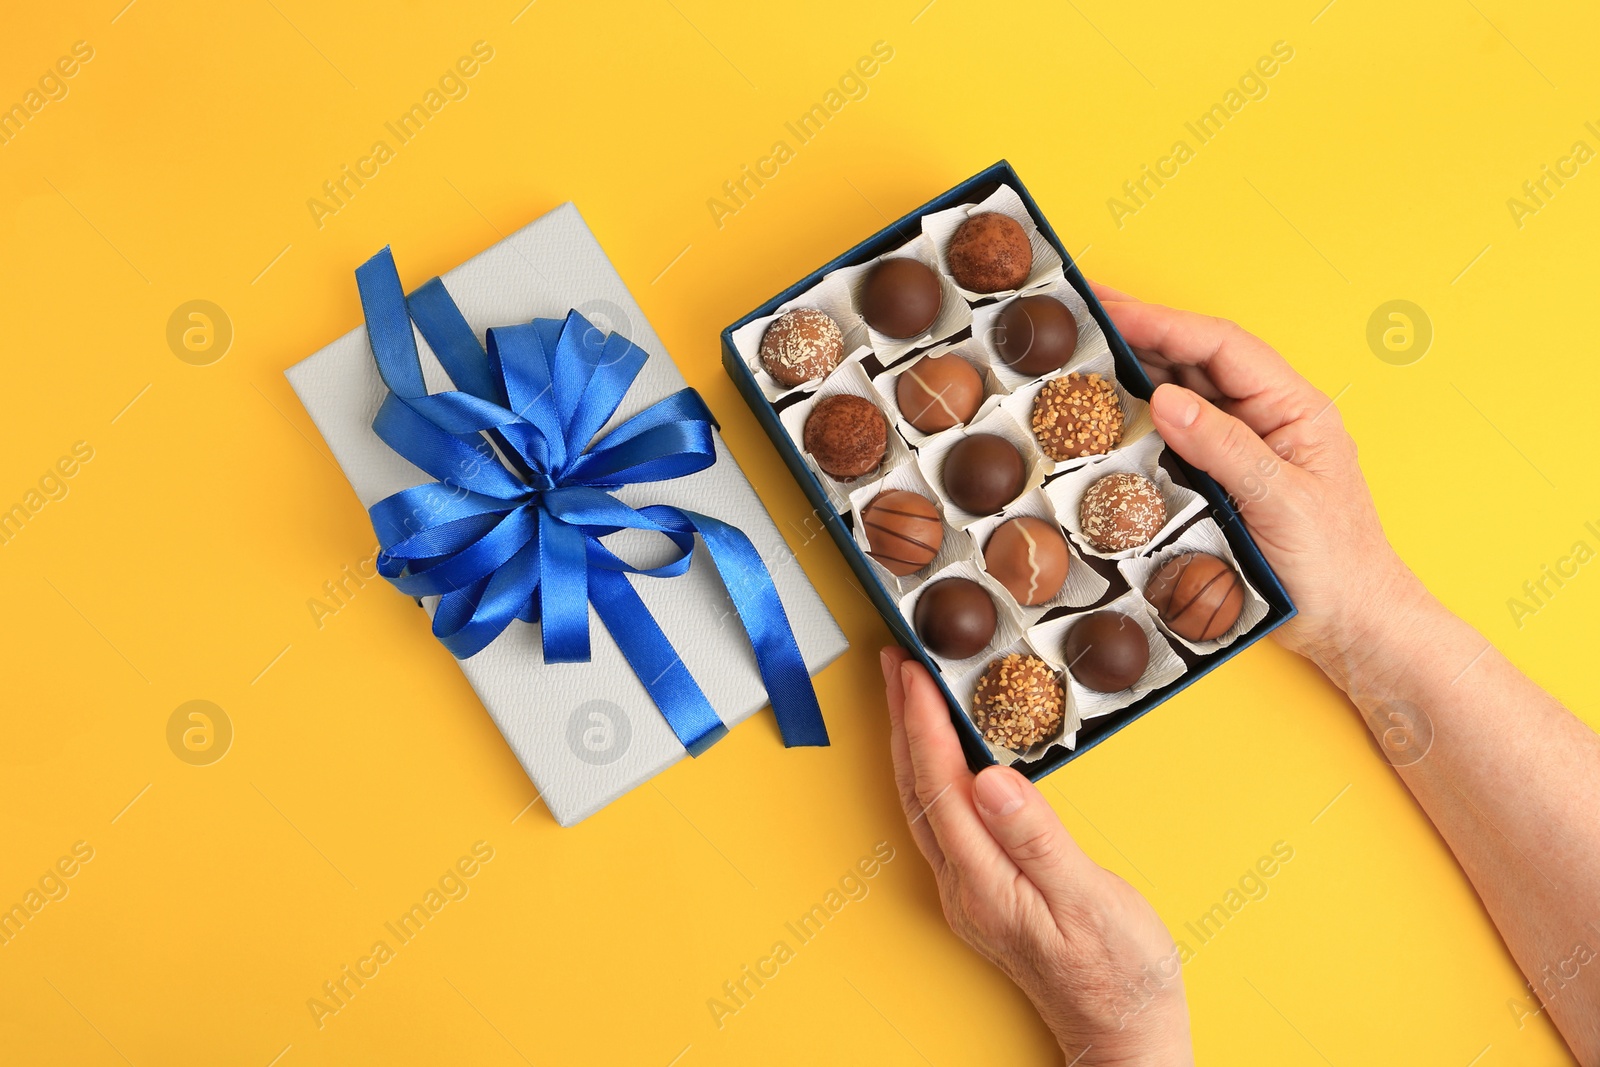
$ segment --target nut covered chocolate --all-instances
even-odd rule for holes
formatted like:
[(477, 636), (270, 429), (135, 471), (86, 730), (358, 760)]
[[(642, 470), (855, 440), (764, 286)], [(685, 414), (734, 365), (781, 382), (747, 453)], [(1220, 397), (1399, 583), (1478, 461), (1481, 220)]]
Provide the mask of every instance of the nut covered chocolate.
[(1060, 680), (1050, 666), (1035, 656), (1011, 653), (993, 662), (979, 681), (974, 695), (972, 717), (985, 739), (991, 743), (1017, 751), (1025, 751), (1060, 734), (1065, 716), (1064, 694)]
[(1125, 416), (1119, 397), (1109, 380), (1097, 372), (1086, 375), (1070, 373), (1045, 383), (1033, 403), (1031, 425), (1042, 451), (1053, 460), (1061, 461), (1108, 452), (1121, 441)]

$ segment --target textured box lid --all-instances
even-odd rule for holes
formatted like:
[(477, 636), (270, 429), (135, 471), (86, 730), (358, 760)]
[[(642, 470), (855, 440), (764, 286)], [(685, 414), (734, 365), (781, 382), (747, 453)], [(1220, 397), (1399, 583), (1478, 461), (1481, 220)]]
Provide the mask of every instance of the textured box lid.
[[(674, 763), (686, 754), (591, 608), (591, 663), (544, 664), (537, 627), (515, 621), (490, 647), (458, 664), (559, 823), (570, 826)], [(575, 307), (599, 327), (622, 333), (651, 355), (607, 429), (686, 385), (683, 378), (574, 205), (566, 203), (441, 277), (480, 341), (489, 327), (562, 316)], [(366, 508), (395, 492), (430, 479), (390, 449), (373, 432), (370, 425), (386, 393), (361, 326), (284, 372)], [(768, 704), (751, 647), (702, 545), (688, 574), (674, 579), (631, 578), (634, 586), (723, 721), (732, 728)], [(848, 649), (847, 641), (718, 435), (716, 464), (687, 478), (626, 487), (614, 495), (632, 507), (655, 503), (691, 508), (741, 527), (767, 562), (808, 668), (813, 675)], [(416, 337), (430, 391), (451, 386), (419, 333)], [(441, 666), (452, 657), (442, 646), (435, 646)]]

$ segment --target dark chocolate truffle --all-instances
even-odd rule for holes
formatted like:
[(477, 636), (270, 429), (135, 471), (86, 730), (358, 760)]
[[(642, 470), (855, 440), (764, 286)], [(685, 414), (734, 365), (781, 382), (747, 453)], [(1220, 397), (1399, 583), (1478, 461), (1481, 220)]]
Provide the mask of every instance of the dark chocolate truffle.
[(952, 502), (967, 512), (978, 515), (992, 514), (1000, 510), (1020, 493), (1026, 479), (1026, 469), (1021, 453), (1005, 438), (990, 434), (973, 434), (962, 438), (946, 454), (942, 471), (944, 489)]
[(1100, 552), (1113, 553), (1142, 546), (1154, 538), (1167, 522), (1167, 512), (1161, 494), (1150, 480), (1138, 474), (1118, 472), (1103, 477), (1089, 486), (1080, 503), (1080, 525), (1084, 538)]
[(943, 298), (938, 276), (919, 260), (903, 257), (882, 259), (867, 273), (860, 295), (861, 314), (873, 329), (890, 338), (906, 339), (919, 337), (929, 329), (938, 316)]
[(1021, 287), (1032, 270), (1032, 249), (1024, 227), (1010, 216), (990, 211), (970, 216), (954, 232), (947, 251), (947, 258), (952, 275), (958, 284), (971, 292), (988, 294)]
[(997, 317), (992, 328), (991, 339), (1002, 361), (1018, 373), (1035, 377), (1055, 371), (1067, 363), (1075, 352), (1079, 329), (1071, 311), (1065, 304), (1051, 296), (1040, 295), (1019, 298), (1007, 304)]
[(878, 494), (860, 511), (870, 556), (896, 576), (905, 576), (923, 568), (932, 561), (942, 544), (943, 528), (937, 509), (933, 502), (914, 492), (891, 489)]
[(935, 654), (950, 660), (961, 660), (979, 654), (993, 638), (997, 625), (997, 612), (992, 599), (978, 583), (965, 578), (954, 577), (940, 580), (927, 587), (917, 599), (913, 612), (913, 626), (926, 647)]
[(1032, 428), (1043, 452), (1052, 459), (1059, 461), (1090, 455), (1107, 453), (1121, 441), (1124, 417), (1119, 397), (1109, 381), (1097, 372), (1086, 375), (1071, 373), (1047, 382), (1036, 396), (1032, 411)]
[(849, 394), (836, 394), (818, 401), (807, 418), (803, 430), (803, 445), (825, 472), (837, 479), (850, 480), (875, 471), (881, 464), (887, 452), (887, 421), (876, 406), (864, 398)]
[(953, 353), (921, 359), (899, 375), (896, 381), (896, 397), (903, 417), (916, 429), (925, 433), (935, 433), (967, 422), (977, 410), (983, 399), (983, 381), (970, 363)]
[(1075, 622), (1066, 635), (1064, 650), (1068, 670), (1079, 683), (1097, 692), (1111, 693), (1130, 688), (1143, 674), (1149, 662), (1149, 647), (1146, 634), (1136, 621), (1118, 611), (1097, 611)]
[(1064, 693), (1060, 680), (1048, 664), (1034, 656), (1012, 653), (993, 662), (978, 682), (972, 710), (974, 722), (988, 742), (1017, 751), (1024, 751), (1059, 734), (1065, 717)]
[(1000, 525), (992, 534), (984, 550), (985, 567), (989, 574), (1001, 583), (1019, 603), (1025, 606), (1037, 606), (1053, 598), (1060, 590), (1068, 573), (1070, 558), (1065, 540), (1056, 524), (1036, 517), (1025, 516), (1012, 519)]
[(840, 328), (826, 313), (816, 309), (798, 308), (784, 313), (770, 323), (762, 337), (759, 353), (763, 369), (784, 387), (793, 387), (807, 381), (824, 377), (834, 369), (843, 357), (843, 340)]
[(1166, 560), (1151, 578), (1145, 591), (1145, 597), (1172, 631), (1187, 640), (1197, 642), (1213, 640), (1222, 636), (1233, 626), (1242, 611), (1244, 591), (1240, 577), (1228, 562), (1214, 555), (1190, 552)]

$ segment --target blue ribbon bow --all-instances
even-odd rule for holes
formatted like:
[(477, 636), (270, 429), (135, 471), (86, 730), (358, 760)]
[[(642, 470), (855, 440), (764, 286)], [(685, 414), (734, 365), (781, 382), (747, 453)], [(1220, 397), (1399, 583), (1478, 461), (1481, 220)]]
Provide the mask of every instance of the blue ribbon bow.
[[(629, 483), (674, 479), (705, 469), (716, 462), (714, 420), (699, 395), (690, 387), (666, 397), (598, 438), (649, 356), (621, 334), (605, 335), (577, 313), (488, 330), (486, 351), (437, 277), (406, 297), (387, 246), (355, 272), (372, 350), (388, 392), (372, 428), (393, 450), (438, 480), (387, 497), (369, 510), (380, 543), (379, 572), (408, 596), (440, 596), (432, 631), (457, 658), (469, 658), (492, 642), (515, 619), (540, 623), (545, 661), (588, 662), (590, 604), (686, 750), (698, 756), (727, 731), (626, 576), (675, 577), (689, 570), (696, 533), (702, 538), (752, 645), (786, 746), (829, 744), (812, 683), (768, 571), (748, 537), (735, 527), (695, 512), (662, 505), (631, 508), (610, 494)], [(661, 533), (675, 546), (676, 556), (654, 568), (634, 568), (607, 549), (600, 539), (623, 528)], [(429, 395), (413, 338), (413, 321), (458, 389)]]

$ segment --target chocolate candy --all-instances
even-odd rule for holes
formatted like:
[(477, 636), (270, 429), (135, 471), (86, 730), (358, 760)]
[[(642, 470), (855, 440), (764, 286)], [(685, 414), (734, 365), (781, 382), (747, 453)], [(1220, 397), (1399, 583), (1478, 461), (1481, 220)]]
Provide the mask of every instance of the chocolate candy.
[(1070, 558), (1065, 540), (1056, 524), (1035, 517), (1025, 516), (1004, 522), (991, 535), (984, 550), (985, 567), (989, 574), (1001, 583), (1019, 603), (1025, 606), (1035, 606), (1045, 603), (1058, 593), (1068, 573)]
[(919, 360), (896, 378), (896, 397), (903, 417), (919, 431), (930, 434), (966, 423), (977, 410), (983, 400), (983, 383), (977, 371), (960, 356), (951, 353)]
[(957, 442), (946, 454), (942, 472), (943, 486), (951, 501), (967, 512), (978, 515), (992, 514), (1000, 510), (1020, 493), (1026, 479), (1025, 463), (1019, 451), (1007, 439), (991, 434), (972, 434)]
[(988, 742), (1017, 751), (1024, 751), (1060, 734), (1065, 714), (1064, 694), (1060, 679), (1047, 663), (1034, 656), (1012, 653), (993, 662), (978, 682), (972, 710), (974, 722)]
[(918, 596), (913, 613), (913, 626), (926, 647), (935, 654), (950, 660), (961, 660), (979, 654), (993, 638), (998, 620), (996, 608), (988, 593), (976, 582), (955, 576), (932, 583)]
[(838, 365), (843, 355), (843, 341), (840, 327), (825, 313), (817, 309), (797, 308), (784, 313), (770, 323), (762, 337), (759, 352), (761, 362), (766, 372), (786, 388), (826, 376)]
[(890, 338), (903, 339), (919, 337), (928, 330), (937, 318), (942, 303), (942, 289), (937, 275), (919, 260), (902, 257), (882, 259), (868, 272), (860, 293), (860, 309), (865, 320), (873, 329)]
[(1244, 592), (1241, 578), (1228, 562), (1214, 555), (1189, 552), (1170, 558), (1159, 567), (1145, 589), (1145, 597), (1172, 631), (1187, 640), (1195, 642), (1215, 640), (1232, 628), (1242, 611)]
[(933, 502), (914, 492), (891, 489), (878, 494), (860, 512), (869, 548), (869, 555), (896, 576), (906, 576), (929, 565), (942, 545), (943, 527), (937, 509)]
[(1002, 361), (1018, 373), (1034, 377), (1055, 371), (1067, 363), (1075, 352), (1079, 329), (1070, 309), (1053, 297), (1040, 295), (1020, 298), (1008, 303), (996, 318), (991, 338)]
[(1097, 372), (1086, 375), (1071, 373), (1047, 382), (1036, 396), (1032, 411), (1032, 428), (1043, 452), (1052, 459), (1059, 461), (1090, 455), (1107, 453), (1122, 440), (1124, 416), (1119, 397), (1109, 381)]
[(881, 464), (887, 452), (888, 423), (876, 406), (864, 398), (849, 394), (836, 394), (818, 401), (806, 419), (803, 429), (803, 446), (826, 473), (839, 480), (850, 480), (875, 471)]
[(1080, 502), (1080, 527), (1084, 537), (1094, 548), (1105, 553), (1113, 553), (1142, 546), (1154, 538), (1168, 521), (1165, 503), (1155, 485), (1148, 479), (1138, 474), (1118, 472), (1103, 477), (1091, 485)]
[(970, 216), (956, 230), (947, 249), (947, 258), (952, 276), (960, 286), (974, 293), (991, 293), (1019, 288), (1027, 280), (1032, 268), (1032, 249), (1026, 233), (1020, 223), (1005, 214), (986, 212)]
[(1093, 613), (1079, 620), (1069, 629), (1064, 644), (1064, 653), (1068, 669), (1076, 680), (1087, 688), (1104, 693), (1113, 693), (1129, 688), (1143, 675), (1149, 660), (1149, 647), (1146, 634), (1137, 622), (1120, 612), (1106, 610)]

